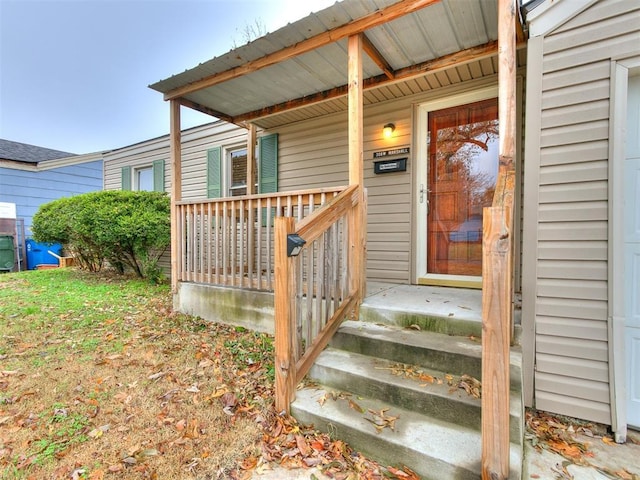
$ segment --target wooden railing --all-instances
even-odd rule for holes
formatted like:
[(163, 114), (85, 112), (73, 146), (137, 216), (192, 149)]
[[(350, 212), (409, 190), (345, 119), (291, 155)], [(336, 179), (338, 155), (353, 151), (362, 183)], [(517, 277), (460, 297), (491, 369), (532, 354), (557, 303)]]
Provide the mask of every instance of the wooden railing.
[(346, 188), (345, 186), (301, 191), (244, 196), (196, 201), (176, 201), (177, 214), (178, 280), (184, 282), (195, 282), (272, 291), (274, 287), (274, 232), (275, 218), (282, 216), (292, 217), (300, 221), (328, 202)]
[[(359, 269), (353, 268), (355, 257), (360, 254), (356, 242), (359, 187), (354, 185), (349, 187), (321, 208), (297, 223), (290, 217), (276, 218), (275, 239), (275, 313), (276, 409), (289, 412), (290, 403), (295, 397), (296, 386), (302, 379), (335, 332), (344, 318), (354, 311), (359, 301), (360, 289), (350, 276), (360, 275)], [(287, 242), (296, 236), (306, 242), (297, 256), (289, 256)]]

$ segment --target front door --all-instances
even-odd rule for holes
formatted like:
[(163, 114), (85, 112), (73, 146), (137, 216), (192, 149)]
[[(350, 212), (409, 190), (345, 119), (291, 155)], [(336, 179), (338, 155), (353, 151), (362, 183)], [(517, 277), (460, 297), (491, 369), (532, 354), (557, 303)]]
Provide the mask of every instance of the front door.
[(625, 233), (624, 237), (625, 249), (625, 324), (627, 366), (627, 387), (628, 397), (627, 410), (628, 425), (640, 428), (640, 76), (629, 77), (628, 103), (627, 154), (625, 162), (625, 209), (624, 213)]
[(427, 117), (427, 185), (426, 196), (428, 201), (426, 211), (426, 277), (439, 278), (443, 275), (477, 279), (482, 273), (482, 208), (491, 205), (497, 177), (498, 163), (498, 111), (497, 98), (483, 100), (447, 108), (429, 111)]

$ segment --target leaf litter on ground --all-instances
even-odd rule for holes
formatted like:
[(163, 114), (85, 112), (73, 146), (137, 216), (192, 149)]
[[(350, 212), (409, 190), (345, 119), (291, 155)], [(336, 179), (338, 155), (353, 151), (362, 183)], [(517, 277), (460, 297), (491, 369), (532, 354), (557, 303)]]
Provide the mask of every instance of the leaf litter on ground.
[(609, 478), (627, 480), (640, 480), (640, 476), (631, 472), (624, 468), (618, 469), (611, 469), (594, 463), (594, 455), (590, 443), (578, 440), (577, 436), (580, 434), (595, 441), (600, 441), (608, 445), (615, 446), (616, 444), (612, 437), (603, 430), (603, 426), (584, 421), (552, 414), (542, 411), (527, 409), (526, 414), (526, 430), (525, 438), (531, 442), (532, 446), (538, 450), (548, 450), (564, 457), (565, 461), (555, 467), (554, 472), (559, 478), (574, 479), (566, 468), (572, 464), (581, 466), (592, 467)]
[[(90, 274), (72, 268), (7, 274), (0, 277), (0, 422), (0, 478), (7, 479), (187, 479), (248, 479), (254, 470), (269, 469), (275, 464), (290, 468), (316, 467), (333, 479), (418, 479), (408, 467), (384, 467), (352, 450), (347, 444), (274, 412), (273, 339), (268, 335), (173, 312), (171, 293), (167, 285), (153, 286), (138, 280), (105, 273)], [(385, 412), (366, 412), (374, 425), (393, 427), (393, 417)], [(349, 399), (351, 408), (364, 412), (354, 399)]]

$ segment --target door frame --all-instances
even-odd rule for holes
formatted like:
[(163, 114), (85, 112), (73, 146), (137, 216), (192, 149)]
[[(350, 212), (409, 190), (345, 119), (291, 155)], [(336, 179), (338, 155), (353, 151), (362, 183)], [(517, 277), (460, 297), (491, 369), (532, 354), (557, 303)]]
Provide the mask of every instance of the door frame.
[[(415, 246), (413, 283), (418, 284), (425, 284), (474, 288), (481, 288), (482, 283), (481, 277), (469, 276), (428, 274), (427, 269), (427, 209), (426, 201), (421, 202), (421, 185), (428, 186), (428, 152), (426, 138), (428, 131), (428, 116), (429, 112), (471, 103), (498, 97), (498, 83), (467, 91), (454, 94), (420, 103), (414, 106), (414, 135), (415, 143), (414, 147), (415, 157), (414, 163), (413, 200), (414, 208), (413, 221), (415, 226), (412, 241)], [(423, 198), (426, 199), (427, 194), (423, 192)]]
[(626, 314), (624, 288), (625, 280), (624, 241), (624, 165), (626, 157), (625, 140), (627, 128), (627, 105), (629, 76), (640, 74), (640, 55), (629, 59), (611, 62), (610, 120), (609, 143), (609, 175), (608, 190), (610, 194), (608, 205), (609, 226), (608, 259), (608, 276), (611, 280), (608, 285), (609, 362), (611, 420), (616, 442), (621, 443), (626, 442), (627, 430), (627, 402), (625, 324)]

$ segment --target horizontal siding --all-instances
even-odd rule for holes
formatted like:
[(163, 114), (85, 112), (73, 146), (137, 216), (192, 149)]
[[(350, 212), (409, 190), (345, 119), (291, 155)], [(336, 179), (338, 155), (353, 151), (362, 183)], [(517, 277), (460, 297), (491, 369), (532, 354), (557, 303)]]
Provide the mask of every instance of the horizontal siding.
[[(216, 122), (182, 132), (182, 196), (183, 200), (206, 198), (206, 166), (207, 150), (216, 146), (231, 147), (246, 145), (246, 130), (242, 128), (223, 122)], [(154, 160), (165, 160), (165, 190), (170, 191), (171, 185), (169, 135), (158, 138), (127, 147), (105, 154), (105, 170), (104, 189), (109, 190), (119, 190), (121, 186), (121, 168), (125, 166), (138, 167), (151, 166)]]
[(17, 216), (23, 219), (27, 235), (31, 234), (30, 229), (33, 217), (42, 204), (64, 197), (101, 190), (103, 182), (103, 163), (101, 159), (83, 164), (62, 166), (62, 167), (36, 171), (18, 170), (7, 168), (0, 168), (0, 202), (6, 202), (15, 203)]
[(560, 223), (544, 223), (539, 225), (539, 241), (572, 241), (580, 239), (584, 241), (601, 240), (607, 241), (608, 229), (608, 224), (604, 221), (589, 221), (585, 222), (573, 222), (569, 229), (564, 222)]
[(572, 241), (541, 241), (539, 244), (539, 259), (550, 260), (556, 259), (559, 260), (607, 260), (607, 243), (602, 241), (588, 241), (577, 238)]
[[(410, 282), (411, 258), (411, 178), (414, 156), (408, 155), (407, 171), (380, 175), (374, 174), (373, 151), (411, 146), (411, 116), (413, 104), (405, 98), (380, 105), (365, 107), (365, 122), (363, 134), (364, 146), (364, 180), (368, 198), (367, 233), (367, 278), (371, 281), (406, 283)], [(348, 184), (348, 152), (347, 119), (345, 114), (335, 114), (279, 128), (280, 179), (280, 190), (296, 190), (302, 186), (319, 187)], [(381, 127), (391, 119), (397, 127), (392, 143), (381, 141)]]
[[(543, 391), (537, 389), (536, 394), (536, 406), (538, 409), (578, 418), (587, 419), (608, 425), (611, 421), (611, 413), (608, 403), (588, 400), (594, 396), (592, 392), (588, 391), (583, 396), (561, 395)], [(556, 377), (560, 379), (563, 377)]]
[[(585, 166), (586, 162), (597, 160), (607, 160), (608, 156), (608, 143), (607, 138), (595, 141), (591, 140), (579, 144), (555, 145), (546, 148), (541, 152), (540, 162), (542, 166), (553, 166), (566, 164), (581, 163)], [(574, 168), (574, 170), (581, 170), (581, 168)]]
[(606, 120), (581, 123), (568, 123), (564, 125), (544, 129), (541, 135), (541, 147), (553, 146), (561, 144), (566, 145), (577, 144), (590, 141), (608, 138), (609, 126)]
[[(570, 199), (571, 203), (580, 202), (594, 202), (607, 199), (607, 183), (606, 178), (597, 181), (564, 183), (544, 184), (540, 186), (540, 193), (541, 203), (553, 203), (558, 204)], [(541, 174), (545, 171), (541, 168)]]
[(574, 162), (579, 165), (571, 165), (563, 164), (547, 166), (540, 169), (540, 185), (547, 185), (563, 183), (569, 183), (588, 182), (600, 180), (608, 176), (608, 162), (605, 160), (596, 160), (598, 161), (578, 162)]
[(604, 0), (596, 3), (545, 37), (543, 45), (543, 68), (541, 99), (540, 162), (538, 194), (536, 346), (535, 404), (537, 408), (609, 424), (611, 420), (610, 411), (608, 349), (608, 294), (607, 271), (608, 247), (608, 186), (610, 63), (612, 55), (621, 56), (640, 53), (640, 0)]
[(564, 259), (560, 260), (549, 260), (541, 259), (538, 263), (538, 279), (550, 278), (577, 279), (607, 280), (607, 265), (606, 261), (586, 261), (582, 260), (578, 261), (573, 261)]
[(579, 358), (601, 362), (606, 362), (608, 355), (606, 342), (601, 341), (570, 338), (564, 338), (553, 336), (538, 335), (537, 340), (537, 351), (542, 354), (556, 355), (561, 352), (563, 356), (574, 358)]
[[(590, 381), (589, 379), (583, 379), (579, 380), (569, 376), (565, 376), (553, 375), (542, 372), (536, 373), (536, 383), (541, 391), (548, 392), (554, 392), (572, 397), (588, 397), (592, 398), (594, 402), (599, 402), (606, 405), (609, 400), (609, 394), (607, 384), (603, 382)], [(575, 417), (575, 413), (570, 415)]]
[(591, 202), (576, 202), (548, 203), (539, 205), (539, 216), (540, 222), (558, 221), (559, 222), (584, 221), (598, 221), (607, 219), (607, 203), (604, 201), (593, 201)]
[(607, 300), (606, 291), (606, 282), (602, 281), (575, 279), (540, 279), (538, 283), (538, 294), (547, 298), (566, 298), (592, 300)]
[[(550, 354), (543, 353), (538, 351), (536, 364), (538, 372), (542, 372), (571, 377), (575, 379), (579, 379), (592, 380), (600, 382), (608, 382), (608, 366), (606, 361), (601, 361), (586, 359), (584, 354), (579, 357), (564, 356), (565, 351), (561, 350)], [(589, 342), (582, 342), (583, 348), (589, 347)], [(577, 346), (578, 345), (574, 345), (574, 350)]]
[(537, 334), (544, 335), (551, 335), (563, 338), (575, 338), (589, 340), (607, 341), (608, 335), (607, 325), (599, 320), (593, 320), (572, 317), (562, 318), (551, 316), (539, 315), (537, 321), (536, 330)]
[(556, 88), (547, 90), (542, 98), (542, 107), (544, 112), (542, 117), (544, 125), (548, 125), (546, 121), (552, 109), (563, 107), (565, 108), (559, 112), (566, 114), (571, 111), (567, 106), (571, 106), (573, 111), (585, 110), (593, 107), (592, 103), (600, 100), (607, 99), (609, 95), (609, 78), (605, 78), (586, 83), (564, 85)]
[[(538, 307), (538, 314), (543, 316), (552, 317), (576, 318), (580, 319), (600, 321), (606, 325), (607, 311), (607, 305), (605, 301), (601, 301), (590, 299), (559, 297), (540, 297)], [(567, 332), (567, 336), (576, 336), (580, 333), (574, 332)]]
[[(590, 102), (584, 103), (568, 104), (562, 107), (546, 109), (541, 122), (548, 128), (565, 125), (578, 124), (600, 120), (607, 120), (609, 113), (609, 105), (608, 100), (599, 97)], [(607, 83), (607, 94), (609, 87)]]
[(610, 71), (610, 63), (608, 59), (603, 59), (570, 69), (547, 72), (544, 79), (546, 92), (553, 96), (551, 92), (561, 88), (574, 87), (581, 85), (586, 85), (603, 80), (609, 81)]

